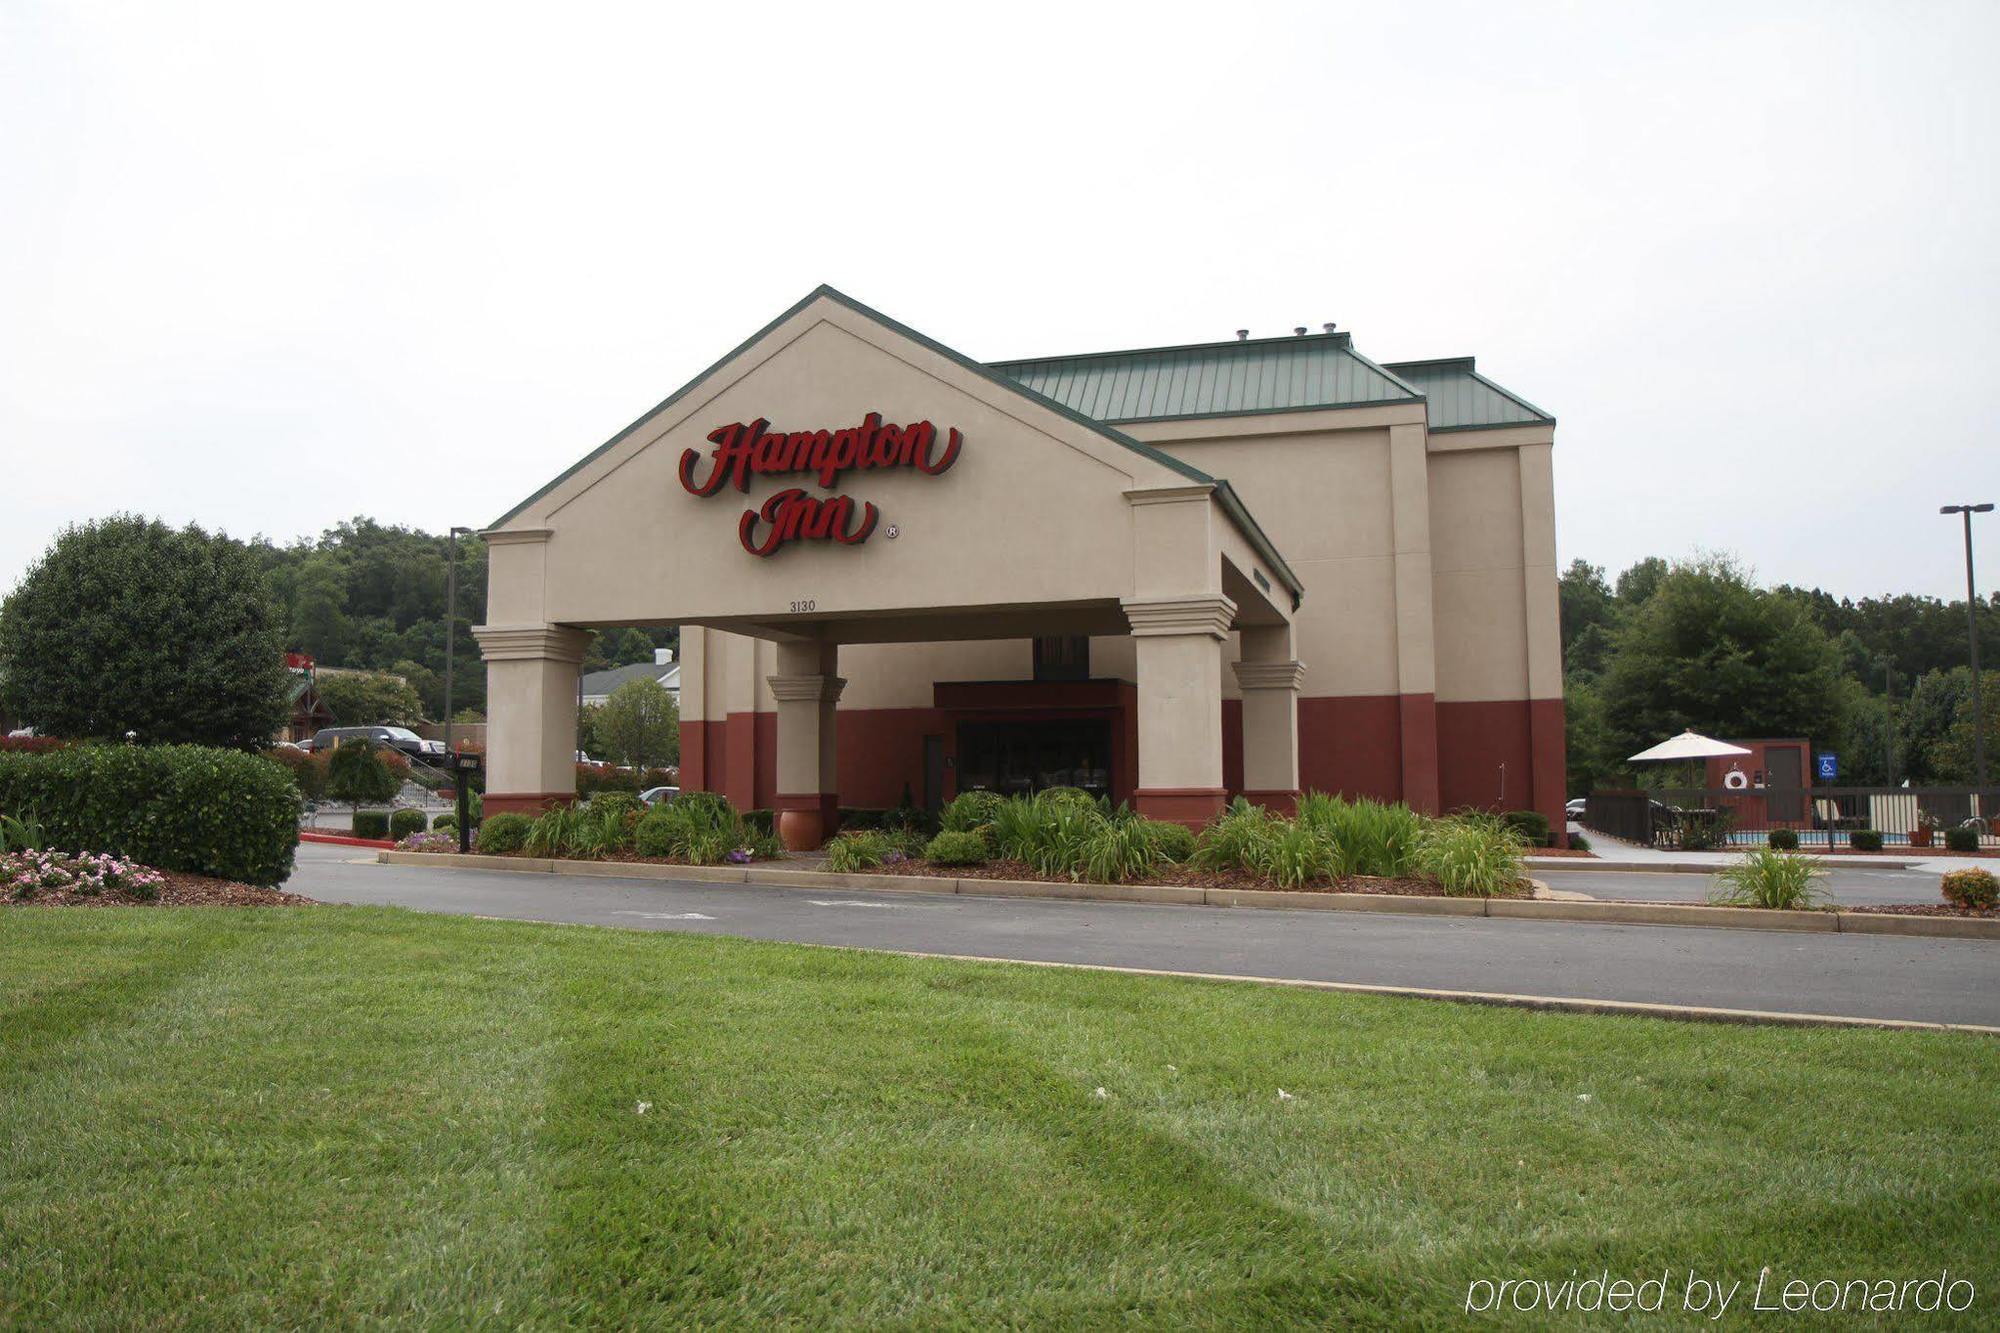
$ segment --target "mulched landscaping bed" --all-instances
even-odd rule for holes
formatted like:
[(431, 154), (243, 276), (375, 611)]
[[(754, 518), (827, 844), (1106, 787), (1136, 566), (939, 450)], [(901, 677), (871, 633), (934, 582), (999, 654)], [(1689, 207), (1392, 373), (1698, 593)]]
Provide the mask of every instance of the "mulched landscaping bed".
[[(927, 876), (952, 879), (1016, 880), (1053, 883), (1073, 883), (1067, 876), (1040, 874), (1026, 863), (997, 860), (978, 866), (934, 866), (922, 860), (906, 860), (854, 872), (862, 874)], [(1214, 872), (1174, 863), (1163, 863), (1137, 882), (1223, 889), (1268, 890), (1280, 887), (1268, 879), (1237, 872)], [(1339, 882), (1308, 884), (1295, 892), (1358, 893), (1404, 896), (1448, 897), (1436, 882), (1421, 879), (1356, 876)], [(784, 861), (761, 861), (752, 863), (756, 868), (824, 870), (823, 857), (789, 857)], [(688, 863), (670, 859), (641, 857), (626, 850), (594, 858), (601, 861), (629, 864), (679, 865)], [(1513, 892), (1493, 896), (1519, 898), (1532, 898), (1532, 885), (1523, 879)], [(506, 855), (530, 857), (525, 851)]]
[(166, 877), (156, 899), (139, 898), (120, 890), (94, 894), (43, 889), (26, 898), (0, 897), (0, 905), (65, 907), (282, 906), (318, 905), (316, 901), (301, 895), (209, 877), (169, 871), (158, 872)]
[(1532, 858), (1550, 857), (1584, 859), (1600, 859), (1593, 851), (1575, 848), (1531, 847), (1526, 849), (1525, 855)]
[[(997, 860), (976, 866), (934, 866), (918, 859), (862, 870), (863, 874), (920, 875), (962, 879), (1015, 880), (1054, 883), (1073, 882), (1066, 876), (1041, 874), (1027, 863)], [(1186, 865), (1165, 862), (1135, 882), (1220, 889), (1269, 890), (1281, 887), (1268, 879), (1239, 872), (1205, 871)], [(1417, 879), (1356, 876), (1342, 881), (1309, 884), (1293, 891), (1435, 897), (1447, 896), (1436, 882)], [(1532, 895), (1532, 886), (1523, 880), (1514, 893), (1496, 896), (1527, 898)]]
[(1933, 904), (1898, 904), (1846, 907), (1839, 909), (1848, 912), (1875, 914), (1980, 919), (2000, 919), (2000, 908), (1976, 909), (1965, 909), (1943, 903)]

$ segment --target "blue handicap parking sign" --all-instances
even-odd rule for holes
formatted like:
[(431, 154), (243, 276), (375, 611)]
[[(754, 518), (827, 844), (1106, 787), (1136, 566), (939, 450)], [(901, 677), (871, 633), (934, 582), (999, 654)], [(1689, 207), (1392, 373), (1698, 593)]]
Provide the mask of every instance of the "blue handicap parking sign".
[(1829, 781), (1837, 778), (1839, 773), (1837, 754), (1833, 752), (1819, 752), (1816, 758), (1816, 777), (1822, 781)]

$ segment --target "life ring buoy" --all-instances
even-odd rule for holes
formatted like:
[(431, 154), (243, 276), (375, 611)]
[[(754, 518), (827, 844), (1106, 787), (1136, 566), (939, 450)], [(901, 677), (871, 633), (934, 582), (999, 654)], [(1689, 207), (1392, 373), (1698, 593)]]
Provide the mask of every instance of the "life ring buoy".
[(1724, 777), (1724, 787), (1731, 790), (1740, 790), (1747, 789), (1749, 785), (1749, 778), (1739, 768), (1732, 768)]

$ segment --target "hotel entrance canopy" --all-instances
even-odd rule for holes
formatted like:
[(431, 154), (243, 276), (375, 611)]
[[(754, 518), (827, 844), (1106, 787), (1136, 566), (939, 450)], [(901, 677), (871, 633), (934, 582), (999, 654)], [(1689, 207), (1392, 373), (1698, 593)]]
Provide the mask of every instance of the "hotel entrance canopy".
[(572, 796), (575, 678), (588, 628), (632, 625), (705, 625), (776, 642), (780, 793), (793, 841), (813, 841), (805, 812), (831, 811), (833, 713), (840, 644), (1071, 635), (1134, 635), (1137, 651), (1140, 808), (1193, 820), (1221, 805), (1221, 641), (1240, 635), (1246, 758), (1260, 791), (1297, 788), (1293, 619), (1304, 592), (1295, 574), (1227, 483), (988, 369), (823, 286), (491, 526), (488, 621), (475, 629), (489, 664), (489, 808), (526, 807)]

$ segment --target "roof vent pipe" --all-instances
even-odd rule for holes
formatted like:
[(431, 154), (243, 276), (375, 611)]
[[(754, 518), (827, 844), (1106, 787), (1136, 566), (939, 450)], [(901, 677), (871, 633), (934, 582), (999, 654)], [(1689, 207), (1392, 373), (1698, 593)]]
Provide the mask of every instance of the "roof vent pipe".
[(1307, 326), (1296, 326), (1294, 329), (1295, 336), (1304, 336), (1307, 332)]
[(1327, 322), (1322, 325), (1324, 334), (1330, 335), (1334, 333), (1337, 325), (1333, 322)]
[(1237, 329), (1236, 336), (1239, 341), (1247, 340), (1249, 333), (1249, 329)]

